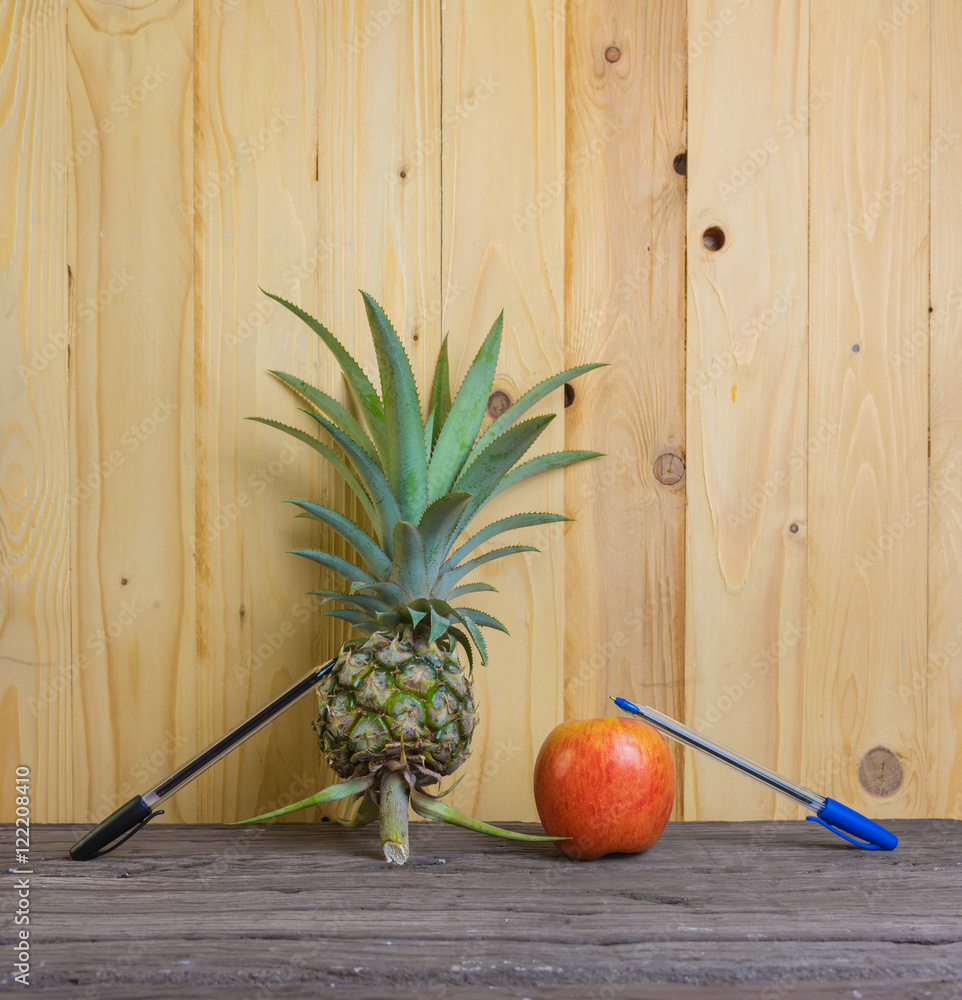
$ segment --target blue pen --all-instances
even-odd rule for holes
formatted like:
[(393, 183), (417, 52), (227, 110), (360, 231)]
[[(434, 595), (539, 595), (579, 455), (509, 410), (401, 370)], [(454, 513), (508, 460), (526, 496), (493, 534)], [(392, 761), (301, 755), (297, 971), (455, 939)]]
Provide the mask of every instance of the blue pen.
[(830, 798), (818, 794), (763, 766), (752, 761), (690, 728), (649, 707), (639, 707), (623, 698), (611, 698), (618, 707), (624, 711), (638, 716), (667, 735), (712, 757), (750, 776), (792, 799), (815, 811), (816, 815), (807, 817), (856, 846), (871, 850), (893, 850), (898, 844), (897, 837), (888, 830), (854, 810)]

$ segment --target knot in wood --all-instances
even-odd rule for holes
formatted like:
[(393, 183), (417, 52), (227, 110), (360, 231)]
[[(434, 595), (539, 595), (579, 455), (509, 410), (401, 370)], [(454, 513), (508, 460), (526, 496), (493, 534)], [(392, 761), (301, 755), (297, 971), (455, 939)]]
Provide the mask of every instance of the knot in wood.
[(616, 45), (610, 45), (605, 52), (605, 59), (610, 63), (616, 63), (621, 57), (621, 51)]
[(685, 472), (685, 465), (683, 461), (676, 453), (664, 453), (657, 458), (654, 464), (654, 474), (657, 480), (664, 485), (672, 486), (680, 482)]
[(501, 390), (497, 390), (489, 396), (487, 404), (487, 413), (492, 419), (496, 419), (506, 411), (510, 407), (512, 402), (507, 393)]
[(877, 746), (866, 753), (859, 766), (858, 773), (859, 782), (868, 793), (877, 797), (887, 797), (896, 793), (904, 782), (904, 770), (896, 755), (888, 748)]

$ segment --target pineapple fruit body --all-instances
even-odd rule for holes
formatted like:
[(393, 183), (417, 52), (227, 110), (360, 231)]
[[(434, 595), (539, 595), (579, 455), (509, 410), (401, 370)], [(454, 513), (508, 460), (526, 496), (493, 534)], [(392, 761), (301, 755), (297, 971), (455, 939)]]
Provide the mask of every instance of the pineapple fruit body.
[[(362, 292), (377, 359), (380, 390), (327, 328), (293, 304), (267, 293), (311, 328), (336, 357), (352, 395), (348, 406), (294, 375), (273, 372), (306, 406), (301, 408), (322, 436), (271, 419), (253, 418), (301, 440), (320, 454), (354, 493), (364, 513), (360, 523), (308, 499), (291, 499), (301, 513), (339, 534), (354, 550), (354, 560), (318, 549), (293, 550), (343, 579), (343, 589), (311, 592), (339, 606), (325, 614), (348, 622), (366, 637), (344, 644), (334, 669), (321, 681), (315, 729), (322, 749), (342, 782), (269, 816), (347, 797), (359, 804), (351, 826), (379, 818), (386, 858), (403, 861), (407, 856), (407, 802), (421, 815), (516, 839), (530, 839), (463, 816), (427, 790), (466, 761), (477, 717), (470, 678), (476, 649), (483, 665), (488, 660), (482, 627), (508, 631), (495, 617), (461, 603), (466, 595), (495, 588), (470, 579), (475, 569), (492, 561), (536, 548), (522, 544), (491, 547), (486, 544), (504, 532), (568, 520), (564, 515), (538, 511), (514, 514), (473, 529), (474, 520), (494, 494), (528, 478), (597, 456), (596, 452), (567, 450), (520, 461), (555, 415), (518, 418), (550, 393), (599, 364), (585, 364), (543, 379), (482, 430), (500, 348), (504, 317), (497, 318), (454, 397), (451, 392), (446, 339), (439, 354), (433, 385), (424, 414), (411, 366), (401, 340), (378, 303)], [(467, 676), (456, 652), (459, 646), (467, 658)]]
[(452, 640), (430, 640), (406, 627), (397, 634), (375, 632), (366, 642), (351, 641), (340, 649), (337, 665), (321, 682), (315, 728), (320, 746), (334, 771), (342, 778), (357, 778), (377, 771), (387, 760), (404, 761), (418, 789), (440, 782), (441, 777), (452, 773), (467, 759), (477, 716), (471, 683), (464, 673)]

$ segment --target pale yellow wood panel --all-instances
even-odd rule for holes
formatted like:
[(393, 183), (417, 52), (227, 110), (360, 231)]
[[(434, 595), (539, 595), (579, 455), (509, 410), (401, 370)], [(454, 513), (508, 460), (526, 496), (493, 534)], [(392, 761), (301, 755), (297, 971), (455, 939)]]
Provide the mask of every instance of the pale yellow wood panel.
[[(929, 207), (929, 5), (918, 5), (907, 18), (898, 4), (868, 1), (849, 6), (818, 0), (812, 4), (811, 91), (832, 96), (814, 112), (811, 131), (810, 276), (810, 425), (835, 428), (809, 461), (809, 594), (803, 779), (852, 806), (878, 816), (918, 816), (926, 810), (926, 701), (924, 689), (905, 695), (926, 665), (927, 461), (928, 392), (925, 350), (893, 362), (914, 331), (925, 328), (928, 319)], [(895, 763), (905, 772), (901, 788), (881, 798), (867, 793), (857, 772), (869, 750), (876, 778), (887, 782)]]
[[(504, 309), (505, 330), (495, 387), (512, 399), (564, 366), (563, 287), (564, 149), (563, 145), (565, 4), (539, 1), (526, 6), (504, 2), (448, 4), (443, 17), (443, 230), (444, 331), (450, 331), (453, 371), (462, 377), (494, 319)], [(474, 671), (480, 718), (465, 779), (453, 795), (455, 806), (483, 818), (528, 820), (536, 817), (531, 786), (534, 758), (546, 734), (563, 718), (562, 647), (564, 587), (563, 541), (560, 534), (536, 529), (504, 536), (504, 544), (530, 542), (543, 549), (487, 565), (481, 578), (501, 593), (478, 595), (477, 605), (505, 622), (511, 636), (487, 632), (490, 664)], [(478, 525), (516, 511), (563, 511), (563, 473), (527, 481), (496, 499), (481, 515)], [(564, 448), (564, 416), (559, 416), (538, 441), (531, 454)], [(561, 390), (552, 394), (536, 412), (563, 412)]]
[[(816, 96), (809, 93), (807, 66), (809, 10), (807, 0), (756, 5), (692, 0), (688, 14), (688, 199), (687, 398), (688, 490), (686, 641), (687, 719), (700, 730), (771, 766), (796, 775), (800, 766), (806, 590), (806, 465), (809, 455), (807, 420), (807, 257), (808, 119)], [(794, 815), (775, 795), (704, 758), (687, 753), (684, 814), (687, 819), (758, 819)]]
[[(322, 42), (318, 54), (320, 97), (318, 104), (319, 164), (319, 210), (323, 235), (331, 249), (318, 273), (319, 295), (326, 322), (349, 346), (377, 386), (377, 366), (359, 288), (373, 295), (382, 305), (405, 345), (423, 398), (429, 392), (441, 338), (440, 233), (441, 203), (441, 11), (437, 4), (426, 0), (401, 5), (365, 2), (347, 5), (322, 5)], [(332, 379), (331, 388), (342, 386), (327, 358), (323, 366)]]
[(64, 99), (66, 72), (65, 15), (61, 6), (28, 1), (0, 6), (0, 206), (0, 341), (4, 347), (0, 374), (0, 734), (0, 770), (10, 787), (2, 797), (1, 823), (14, 821), (13, 783), (16, 767), (30, 767), (32, 819), (40, 823), (72, 820), (70, 698), (79, 663), (72, 663), (69, 627), (68, 397), (67, 384), (68, 355), (65, 181), (63, 167), (67, 147)]
[[(329, 250), (317, 272), (320, 318), (354, 354), (376, 386), (380, 383), (360, 288), (380, 301), (406, 347), (423, 399), (429, 390), (441, 337), (440, 245), (440, 158), (441, 154), (440, 63), (441, 59), (440, 8), (430, 1), (385, 7), (377, 2), (323, 6), (321, 38), (318, 54), (319, 92), (317, 127), (320, 144), (318, 198), (321, 237)], [(324, 470), (324, 483), (333, 505), (363, 519), (361, 506), (337, 475)], [(337, 367), (325, 352), (320, 358), (317, 384), (346, 403), (349, 398)], [(333, 650), (353, 632), (342, 623), (322, 618), (321, 650)], [(341, 585), (329, 574), (326, 585)]]
[[(318, 208), (322, 243), (330, 249), (318, 270), (319, 315), (361, 363), (376, 386), (379, 382), (374, 350), (359, 289), (369, 292), (382, 304), (406, 347), (424, 401), (441, 341), (440, 242), (440, 63), (441, 59), (440, 10), (433, 2), (389, 6), (369, 2), (323, 7), (318, 58), (320, 96), (316, 120), (321, 153), (318, 162)], [(321, 468), (322, 488), (329, 504), (364, 523), (364, 513), (353, 494), (332, 471)], [(332, 618), (319, 618), (318, 642), (321, 657), (333, 654), (343, 640), (359, 634)], [(338, 368), (325, 349), (317, 367), (318, 385), (347, 404), (349, 398)], [(323, 540), (330, 550), (354, 559), (354, 551), (328, 534)], [(344, 581), (324, 573), (322, 586), (340, 590)]]
[(605, 451), (608, 457), (568, 468), (565, 475), (565, 512), (577, 520), (565, 533), (565, 715), (574, 719), (617, 713), (608, 695), (622, 695), (682, 718), (684, 713), (684, 359), (685, 173), (672, 162), (685, 152), (686, 8), (680, 0), (654, 0), (643, 4), (600, 1), (569, 8), (567, 24), (566, 115), (567, 204), (565, 313), (567, 366), (601, 360), (612, 366), (573, 382), (574, 400), (565, 413), (566, 446)]
[[(317, 306), (315, 287), (322, 251), (317, 222), (315, 106), (318, 98), (316, 60), (318, 33), (315, 6), (308, 2), (279, 5), (251, 0), (237, 6), (198, 5), (195, 17), (194, 196), (196, 315), (198, 638), (201, 743), (207, 743), (303, 675), (314, 663), (312, 618), (315, 600), (305, 594), (317, 584), (310, 562), (287, 554), (287, 549), (311, 545), (311, 529), (283, 499), (311, 495), (315, 484), (309, 447), (274, 430), (244, 419), (256, 414), (307, 427), (294, 396), (267, 372), (271, 368), (311, 379), (318, 353), (315, 335), (257, 289), (259, 285), (314, 312)], [(323, 783), (310, 727), (314, 707), (305, 699), (200, 779), (200, 817), (208, 822), (246, 818), (309, 795)]]
[[(955, 0), (940, 0), (932, 5), (932, 119), (930, 143), (934, 153), (931, 169), (931, 285), (929, 327), (931, 331), (930, 384), (929, 552), (928, 654), (924, 673), (913, 677), (905, 698), (913, 702), (926, 693), (928, 764), (927, 815), (962, 818), (962, 749), (958, 738), (962, 711), (962, 471), (962, 256), (957, 239), (962, 222), (962, 23)], [(925, 324), (904, 331), (896, 359), (899, 366), (920, 357), (923, 365), (927, 346)]]
[[(302, 495), (356, 514), (339, 479), (308, 449), (267, 428), (241, 423), (252, 412), (310, 428), (291, 395), (266, 374), (267, 367), (291, 371), (347, 402), (346, 391), (332, 357), (307, 328), (255, 291), (257, 282), (317, 315), (359, 358), (376, 382), (374, 359), (358, 286), (381, 299), (417, 361), (419, 349), (435, 353), (439, 338), (439, 13), (429, 4), (397, 12), (382, 26), (374, 16), (380, 8), (302, 5), (279, 18), (269, 4), (251, 5), (198, 21), (198, 50), (205, 52), (203, 73), (198, 72), (197, 187), (204, 345), (198, 368), (198, 391), (208, 397), (199, 409), (204, 531), (201, 660), (210, 663), (209, 715), (211, 736), (302, 674), (313, 662), (331, 657), (348, 633), (346, 626), (321, 616), (323, 606), (305, 591), (339, 584), (285, 550), (312, 543), (350, 556), (331, 534), (315, 532), (280, 500)], [(211, 774), (204, 800), (211, 818), (251, 815), (331, 782), (309, 725), (317, 706), (308, 698), (226, 763), (222, 777)], [(256, 155), (237, 157), (243, 137), (273, 115), (281, 127)], [(253, 38), (261, 39), (256, 59), (249, 58)]]
[[(90, 0), (68, 3), (69, 203), (69, 264), (72, 272), (71, 321), (77, 332), (71, 346), (72, 516), (73, 655), (88, 654), (91, 660), (74, 685), (72, 751), (76, 768), (75, 820), (94, 820), (152, 783), (197, 746), (195, 687), (192, 269), (190, 219), (178, 208), (191, 198), (191, 4), (161, 3), (138, 9)], [(166, 806), (167, 820), (190, 820), (196, 816), (194, 792), (187, 792)]]

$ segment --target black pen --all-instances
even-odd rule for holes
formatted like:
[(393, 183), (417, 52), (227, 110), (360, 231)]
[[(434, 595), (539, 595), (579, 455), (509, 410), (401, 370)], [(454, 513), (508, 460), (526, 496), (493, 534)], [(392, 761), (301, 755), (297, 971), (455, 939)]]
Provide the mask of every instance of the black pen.
[(312, 689), (319, 680), (335, 666), (336, 658), (313, 668), (302, 678), (174, 771), (142, 796), (135, 796), (81, 838), (69, 851), (70, 858), (77, 861), (89, 860), (107, 853), (117, 847), (163, 811), (155, 811), (156, 805), (172, 795), (262, 728)]

